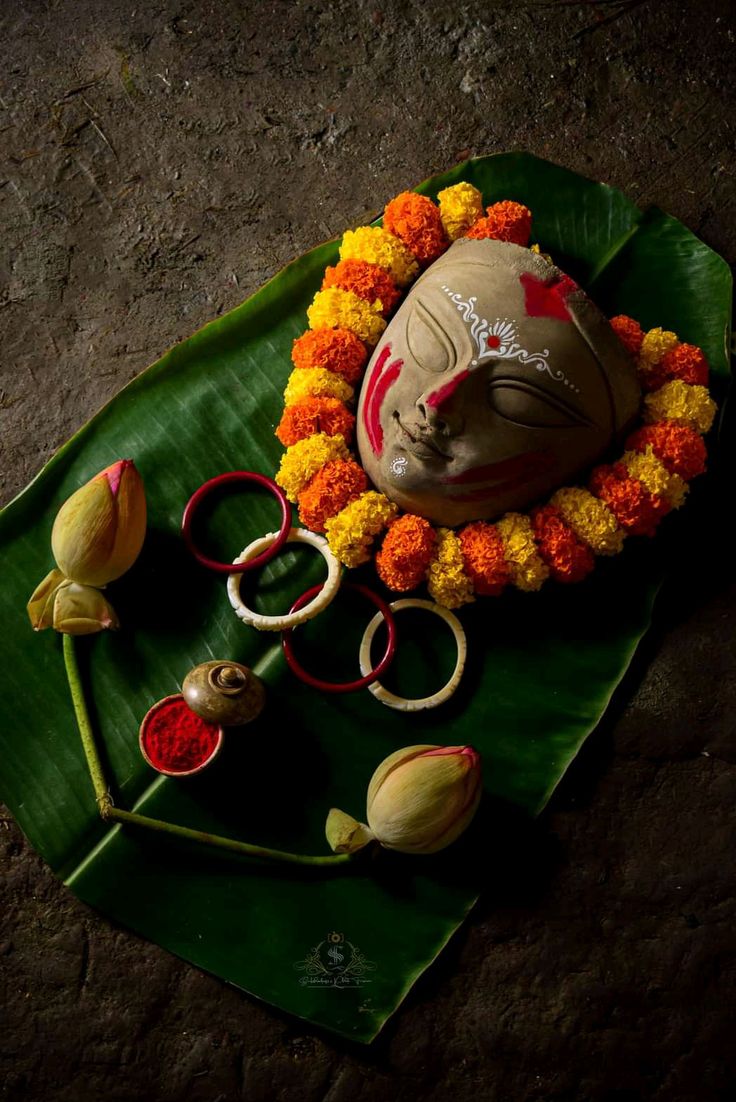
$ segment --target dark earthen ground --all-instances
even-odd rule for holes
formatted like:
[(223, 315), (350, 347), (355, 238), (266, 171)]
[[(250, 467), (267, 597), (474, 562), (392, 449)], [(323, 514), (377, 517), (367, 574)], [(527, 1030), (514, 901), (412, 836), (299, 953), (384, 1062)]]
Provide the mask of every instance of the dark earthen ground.
[[(99, 406), (171, 344), (246, 297), (289, 259), (379, 209), (394, 193), (470, 155), (522, 147), (620, 187), (641, 204), (659, 203), (729, 259), (736, 257), (733, 104), (736, 18), (730, 2), (553, 3), (237, 3), (160, 0), (153, 6), (113, 0), (1, 1), (3, 166), (0, 184), (3, 257), (0, 499), (8, 500)], [(540, 823), (528, 868), (483, 903), (371, 1049), (355, 1049), (281, 1016), (110, 923), (73, 899), (35, 855), (8, 817), (0, 822), (0, 992), (0, 1099), (54, 1102), (205, 1102), (287, 1100), (481, 1099), (529, 1102), (707, 1102), (734, 1097), (734, 879), (736, 591), (703, 547), (674, 580), (687, 595), (686, 607), (660, 619), (624, 692), (618, 718), (590, 739)]]

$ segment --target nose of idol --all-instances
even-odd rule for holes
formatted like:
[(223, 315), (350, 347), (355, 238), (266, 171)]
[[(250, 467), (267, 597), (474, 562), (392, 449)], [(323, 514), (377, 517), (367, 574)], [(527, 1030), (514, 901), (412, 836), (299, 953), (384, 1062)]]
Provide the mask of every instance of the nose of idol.
[(362, 463), (375, 486), (403, 509), (442, 524), (454, 525), (527, 507), (594, 464), (634, 418), (641, 399), (635, 368), (604, 316), (567, 276), (539, 255), (517, 245), (493, 240), (459, 239), (417, 280), (381, 338), (367, 369), (360, 396), (357, 439)]

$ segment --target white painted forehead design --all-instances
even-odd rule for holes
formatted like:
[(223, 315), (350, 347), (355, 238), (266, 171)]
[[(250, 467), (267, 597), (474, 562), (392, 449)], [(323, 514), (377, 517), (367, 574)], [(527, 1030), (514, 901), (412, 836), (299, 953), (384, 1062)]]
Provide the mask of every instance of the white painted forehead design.
[(572, 383), (561, 369), (552, 368), (548, 361), (549, 349), (545, 348), (540, 352), (529, 352), (518, 344), (518, 324), (508, 318), (496, 318), (492, 323), (476, 313), (477, 296), (473, 295), (466, 299), (444, 283), (441, 289), (449, 297), (463, 317), (475, 349), (475, 354), (470, 367), (476, 367), (487, 360), (517, 360), (524, 366), (534, 367), (538, 372), (546, 373), (551, 379), (578, 394), (580, 389)]

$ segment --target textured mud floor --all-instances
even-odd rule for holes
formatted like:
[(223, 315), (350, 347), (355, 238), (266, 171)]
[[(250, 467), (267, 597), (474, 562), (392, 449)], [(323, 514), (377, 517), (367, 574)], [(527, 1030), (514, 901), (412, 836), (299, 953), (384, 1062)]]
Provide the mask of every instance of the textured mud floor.
[[(638, 202), (662, 205), (731, 261), (736, 255), (733, 121), (736, 23), (731, 2), (517, 3), (219, 3), (1, 0), (0, 147), (1, 284), (0, 499), (6, 502), (101, 404), (170, 345), (247, 296), (291, 258), (379, 209), (396, 192), (470, 155), (522, 147), (620, 187)], [(705, 541), (695, 542), (672, 579), (686, 599), (660, 615), (612, 718), (589, 742), (542, 818), (534, 858), (496, 898), (485, 899), (371, 1049), (352, 1048), (268, 1009), (114, 925), (74, 900), (35, 856), (7, 814), (0, 825), (0, 1099), (54, 1102), (221, 1102), (486, 1099), (501, 1102), (685, 1102), (732, 1099), (736, 1090), (733, 1025), (736, 906), (734, 883), (736, 592)]]

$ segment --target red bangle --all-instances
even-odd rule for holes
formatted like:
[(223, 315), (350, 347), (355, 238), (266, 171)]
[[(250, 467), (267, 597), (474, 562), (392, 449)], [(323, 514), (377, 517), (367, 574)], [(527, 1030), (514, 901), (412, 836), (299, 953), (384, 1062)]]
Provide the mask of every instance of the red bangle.
[[(263, 566), (274, 558), (286, 541), (291, 527), (291, 508), (285, 495), (279, 486), (271, 479), (259, 473), (248, 471), (231, 471), (212, 478), (199, 487), (190, 498), (183, 513), (181, 530), (184, 541), (189, 551), (201, 565), (215, 572), (225, 574), (243, 573)], [(210, 558), (199, 551), (194, 542), (192, 531), (193, 522), (198, 508), (209, 494), (220, 487), (237, 482), (251, 482), (265, 487), (276, 497), (281, 506), (282, 520), (278, 535), (270, 547), (254, 558), (238, 564), (221, 562)]]
[[(393, 660), (396, 648), (396, 632), (394, 616), (387, 602), (375, 592), (362, 584), (343, 582), (344, 587), (358, 592), (374, 603), (383, 616), (386, 623), (388, 637), (385, 653), (375, 668), (361, 678), (351, 682), (338, 683), (325, 681), (315, 677), (304, 670), (295, 657), (292, 636), (293, 629), (289, 628), (282, 632), (282, 647), (288, 666), (300, 680), (321, 691), (334, 694), (355, 692), (368, 686), (379, 679)], [(291, 607), (290, 613), (296, 612), (319, 592), (322, 587), (318, 584), (300, 596)]]

